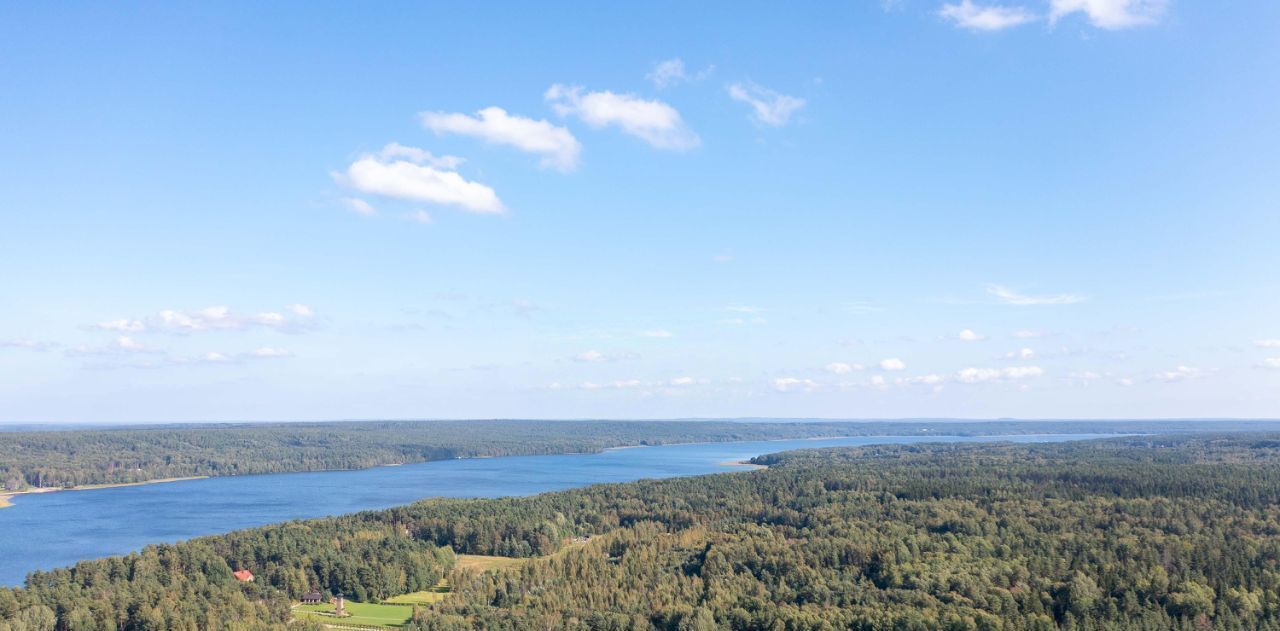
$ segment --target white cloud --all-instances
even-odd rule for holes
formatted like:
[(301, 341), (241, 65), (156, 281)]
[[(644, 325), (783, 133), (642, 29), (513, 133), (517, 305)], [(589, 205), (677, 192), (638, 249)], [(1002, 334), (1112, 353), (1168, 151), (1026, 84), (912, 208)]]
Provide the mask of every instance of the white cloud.
[(1135, 385), (1135, 379), (1127, 377), (1123, 377), (1116, 380), (1116, 384), (1123, 387), (1129, 387)]
[(1084, 13), (1093, 25), (1105, 29), (1119, 29), (1152, 24), (1159, 20), (1163, 14), (1167, 4), (1166, 0), (1050, 0), (1050, 22), (1054, 23), (1062, 17), (1075, 13)]
[(1266, 358), (1261, 361), (1259, 365), (1260, 367), (1274, 369), (1280, 369), (1280, 357), (1275, 357), (1271, 358)]
[[(631, 389), (644, 387), (646, 384), (642, 381), (638, 379), (627, 379), (623, 380), (616, 380), (610, 383), (603, 384), (589, 381), (580, 383), (577, 389), (586, 390), (619, 389)], [(552, 389), (559, 389), (559, 384), (552, 384)]]
[(1259, 348), (1280, 348), (1280, 339), (1260, 339), (1254, 341), (1254, 345)]
[(1023, 8), (998, 5), (976, 5), (970, 0), (962, 0), (957, 4), (945, 4), (938, 10), (938, 15), (952, 22), (958, 27), (980, 31), (997, 31), (1022, 25), (1037, 19), (1035, 15)]
[(686, 69), (684, 62), (678, 58), (672, 58), (655, 64), (650, 72), (646, 74), (645, 78), (653, 83), (657, 88), (662, 89), (674, 86), (683, 83), (701, 81), (713, 72), (715, 66), (710, 66), (698, 72), (690, 74)]
[(1155, 379), (1168, 383), (1178, 382), (1196, 378), (1203, 376), (1204, 372), (1198, 368), (1182, 365), (1173, 370), (1160, 372), (1155, 375)]
[(887, 387), (886, 381), (884, 377), (880, 375), (873, 375), (869, 381), (872, 387), (879, 388), (883, 388)]
[(128, 336), (117, 336), (117, 337), (105, 346), (97, 347), (80, 346), (66, 350), (66, 354), (70, 356), (90, 356), (113, 355), (148, 353), (156, 353), (160, 352)]
[(674, 335), (671, 331), (664, 329), (657, 329), (653, 330), (649, 330), (641, 332), (640, 335), (644, 337), (655, 338), (670, 338)]
[(118, 320), (105, 321), (92, 326), (91, 328), (108, 331), (127, 332), (143, 332), (146, 328), (146, 324), (139, 320), (125, 319), (116, 319)]
[(824, 366), (824, 370), (830, 373), (839, 375), (848, 374), (854, 371), (860, 371), (865, 369), (864, 365), (853, 363), (837, 362), (833, 362)]
[(268, 311), (251, 314), (236, 313), (226, 306), (213, 306), (191, 311), (167, 309), (144, 319), (120, 319), (100, 323), (89, 328), (119, 332), (163, 331), (181, 333), (226, 330), (241, 330), (258, 327), (280, 330), (299, 330), (311, 325), (315, 314), (312, 308), (303, 304), (290, 304), (285, 309), (289, 315), (280, 312)]
[(1003, 304), (1022, 306), (1043, 305), (1062, 305), (1083, 302), (1087, 298), (1074, 294), (1058, 294), (1033, 296), (1020, 293), (1001, 285), (993, 284), (987, 287), (987, 292)]
[(1009, 352), (1005, 354), (1004, 358), (1012, 360), (1030, 360), (1035, 358), (1036, 354), (1032, 348), (1022, 348), (1018, 350)]
[(426, 159), (430, 154), (416, 156), (414, 148), (388, 144), (396, 150), (389, 152), (384, 149), (383, 155), (367, 155), (358, 159), (349, 166), (345, 174), (334, 174), (336, 179), (362, 192), (395, 199), (459, 207), (470, 212), (501, 215), (506, 209), (493, 189), (483, 184), (467, 180), (455, 171)]
[(688, 386), (693, 385), (697, 382), (693, 377), (685, 377), (681, 377), (670, 379), (669, 385), (678, 387), (683, 386)]
[(947, 378), (941, 375), (933, 374), (902, 378), (901, 382), (905, 384), (913, 384), (935, 386), (939, 386), (947, 382)]
[(958, 339), (964, 341), (981, 341), (986, 339), (987, 336), (981, 335), (970, 329), (964, 329), (958, 333)]
[(1035, 339), (1045, 337), (1045, 333), (1040, 331), (1026, 330), (1021, 330), (1013, 333), (1013, 337), (1019, 339)]
[(774, 389), (780, 392), (789, 392), (796, 391), (811, 392), (819, 388), (819, 384), (809, 379), (803, 379), (792, 377), (776, 378), (772, 382)]
[(886, 371), (901, 371), (906, 369), (906, 364), (901, 359), (895, 358), (888, 358), (880, 361), (879, 364), (880, 369)]
[(955, 374), (955, 380), (961, 383), (972, 384), (1033, 378), (1042, 376), (1045, 372), (1038, 366), (1025, 366), (1023, 367), (1011, 367), (999, 369), (970, 367), (962, 369)]
[(612, 354), (607, 354), (593, 349), (575, 355), (572, 359), (578, 362), (592, 363), (621, 361), (635, 359), (639, 358), (638, 354), (627, 352)]
[(719, 254), (712, 257), (712, 261), (716, 263), (723, 264), (728, 263), (733, 261), (733, 256), (729, 254)]
[(503, 108), (489, 107), (478, 111), (474, 117), (461, 113), (427, 112), (420, 114), (421, 123), (428, 129), (438, 134), (452, 133), (479, 138), (493, 144), (508, 145), (525, 152), (541, 155), (540, 164), (544, 167), (554, 168), (563, 172), (571, 171), (578, 166), (582, 145), (566, 128), (555, 125), (546, 120), (539, 120), (508, 114)]
[(350, 211), (363, 216), (373, 216), (378, 214), (376, 209), (366, 201), (362, 199), (347, 197), (342, 200), (344, 204)]
[(759, 313), (763, 310), (757, 307), (749, 306), (728, 306), (726, 310), (737, 313), (754, 314)]
[(402, 145), (396, 142), (392, 142), (385, 146), (378, 154), (383, 160), (404, 159), (417, 164), (422, 164), (448, 170), (455, 170), (466, 161), (459, 157), (450, 155), (436, 156), (430, 152), (419, 148)]
[(186, 332), (216, 330), (229, 330), (242, 329), (255, 324), (270, 327), (277, 327), (285, 321), (281, 314), (273, 312), (264, 312), (251, 316), (242, 316), (231, 312), (229, 308), (224, 306), (214, 306), (195, 311), (185, 312), (174, 310), (164, 310), (159, 313), (156, 323), (159, 328)]
[(735, 83), (728, 86), (728, 93), (733, 100), (747, 104), (751, 107), (753, 119), (757, 122), (765, 125), (777, 127), (783, 126), (789, 123), (792, 115), (804, 106), (806, 101), (800, 98), (778, 93), (753, 83)]
[(573, 359), (580, 362), (600, 362), (605, 361), (606, 358), (604, 354), (595, 350), (590, 350), (577, 354)]
[(576, 116), (593, 128), (614, 126), (628, 134), (640, 138), (657, 149), (686, 150), (700, 145), (700, 139), (687, 126), (678, 111), (660, 100), (646, 100), (631, 94), (618, 94), (608, 91), (587, 92), (581, 87), (555, 84), (543, 95), (560, 116)]
[(433, 219), (431, 215), (425, 211), (421, 210), (410, 212), (402, 215), (405, 220), (423, 225), (428, 225), (433, 223)]

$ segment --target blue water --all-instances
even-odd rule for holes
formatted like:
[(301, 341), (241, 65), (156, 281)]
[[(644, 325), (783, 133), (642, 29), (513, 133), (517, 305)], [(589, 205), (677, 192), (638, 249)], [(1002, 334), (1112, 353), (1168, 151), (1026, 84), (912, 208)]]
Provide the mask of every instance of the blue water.
[(980, 441), (1053, 442), (1097, 437), (1092, 435), (1028, 435), (983, 437), (910, 436), (688, 444), (611, 450), (602, 453), (453, 460), (362, 470), (226, 477), (140, 486), (17, 496), (11, 508), (0, 509), (0, 585), (20, 585), (29, 571), (67, 566), (80, 560), (127, 553), (154, 543), (170, 542), (294, 519), (319, 517), (401, 505), (426, 497), (491, 497), (533, 494), (593, 484), (724, 472), (736, 469), (723, 463), (790, 449), (918, 442), (967, 442)]

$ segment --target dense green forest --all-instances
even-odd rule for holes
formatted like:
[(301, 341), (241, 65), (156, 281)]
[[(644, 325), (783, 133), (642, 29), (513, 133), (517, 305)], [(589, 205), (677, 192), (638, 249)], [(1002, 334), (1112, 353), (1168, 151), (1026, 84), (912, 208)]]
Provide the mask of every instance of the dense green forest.
[(177, 477), (356, 469), (382, 465), (467, 457), (592, 452), (615, 446), (868, 435), (982, 435), (1028, 433), (1141, 433), (1204, 430), (1280, 430), (1276, 422), (1117, 421), (956, 422), (952, 421), (895, 422), (564, 421), (489, 421), (349, 422), (199, 425), (86, 430), (0, 433), (0, 484), (9, 489), (128, 483)]
[[(1124, 438), (1052, 444), (941, 444), (809, 450), (760, 457), (769, 470), (589, 487), (525, 498), (425, 501), (394, 509), (268, 527), (146, 549), (133, 555), (81, 563), (72, 568), (31, 574), (24, 589), (0, 589), (0, 631), (39, 629), (304, 629), (315, 622), (290, 622), (290, 602), (313, 587), (367, 602), (414, 590), (448, 575), (455, 592), (443, 601), (416, 611), (410, 629), (441, 631), (478, 629), (685, 630), (984, 629), (1169, 629), (1280, 630), (1280, 434)], [(453, 567), (455, 552), (539, 557), (516, 568), (478, 573)], [(234, 569), (249, 569), (259, 576), (255, 583), (236, 583)], [(586, 544), (564, 547), (568, 537), (592, 535)]]

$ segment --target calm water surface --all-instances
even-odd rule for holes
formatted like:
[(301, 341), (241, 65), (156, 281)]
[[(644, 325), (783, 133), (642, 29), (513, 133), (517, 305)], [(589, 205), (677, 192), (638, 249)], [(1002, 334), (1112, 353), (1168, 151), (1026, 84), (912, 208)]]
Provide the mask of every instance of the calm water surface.
[(401, 505), (426, 497), (491, 497), (533, 494), (592, 484), (723, 472), (735, 469), (722, 463), (790, 449), (918, 442), (967, 442), (982, 441), (1051, 442), (1091, 438), (1095, 435), (1031, 435), (980, 437), (911, 436), (689, 444), (611, 450), (604, 453), (452, 460), (364, 470), (227, 477), (120, 488), (25, 495), (15, 498), (13, 507), (0, 510), (0, 585), (20, 585), (29, 571), (70, 565), (80, 560), (127, 553), (153, 543), (169, 542), (294, 519), (319, 517)]

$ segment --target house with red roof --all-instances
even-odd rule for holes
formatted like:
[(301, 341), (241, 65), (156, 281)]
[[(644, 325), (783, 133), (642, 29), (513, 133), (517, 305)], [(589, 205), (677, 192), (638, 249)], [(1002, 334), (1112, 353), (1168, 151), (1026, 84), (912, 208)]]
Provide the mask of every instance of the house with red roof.
[(245, 570), (239, 570), (233, 572), (233, 576), (239, 581), (244, 582), (253, 582), (255, 578), (251, 571)]

